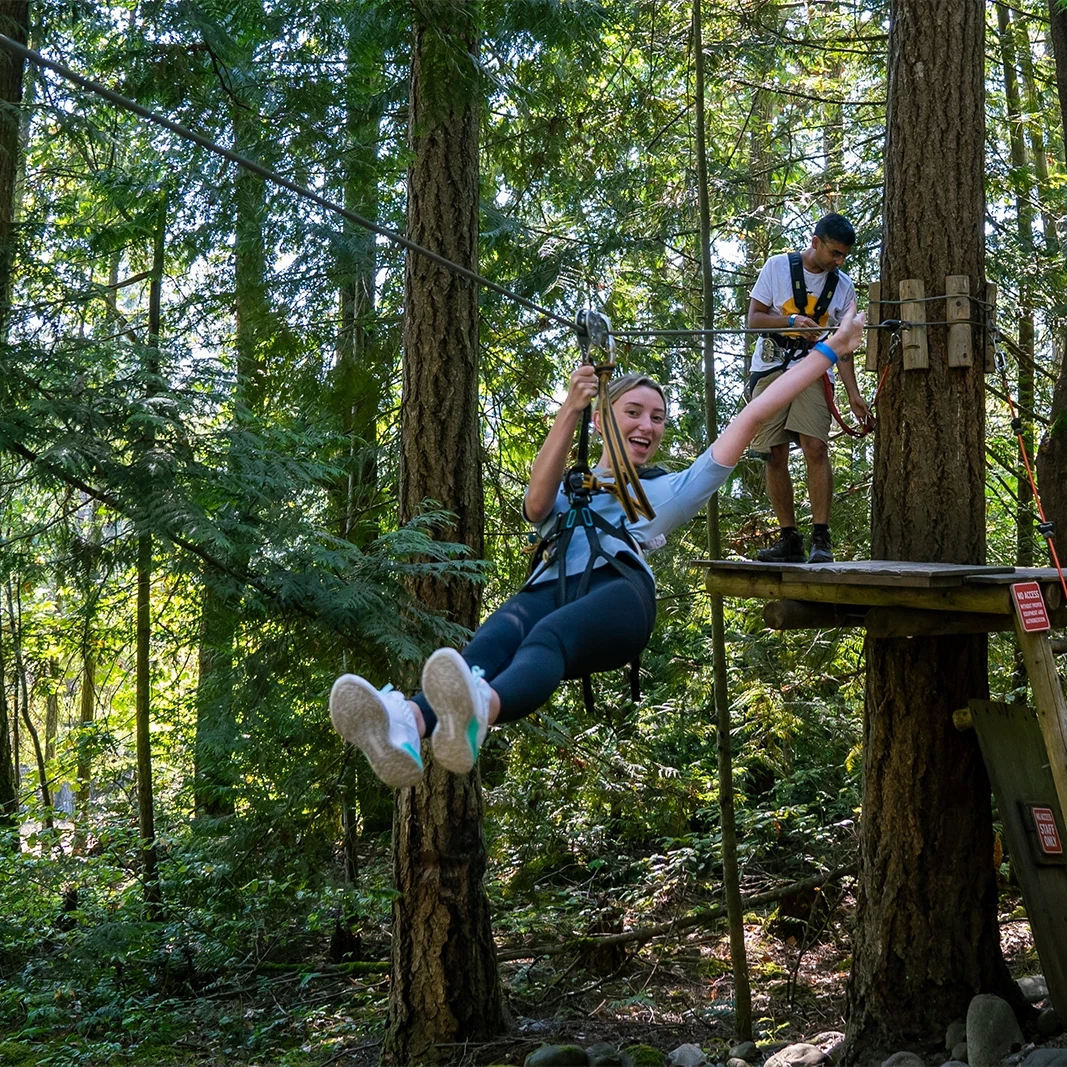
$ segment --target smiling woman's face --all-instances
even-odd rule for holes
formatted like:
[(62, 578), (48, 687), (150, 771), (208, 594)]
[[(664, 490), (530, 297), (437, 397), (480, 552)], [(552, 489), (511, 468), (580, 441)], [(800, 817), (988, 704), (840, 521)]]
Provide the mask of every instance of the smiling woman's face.
[[(666, 410), (664, 400), (659, 391), (647, 385), (642, 385), (628, 391), (615, 400), (612, 406), (622, 439), (626, 442), (627, 452), (632, 463), (636, 466), (646, 464), (657, 451), (665, 429)], [(606, 455), (603, 462), (611, 463)]]

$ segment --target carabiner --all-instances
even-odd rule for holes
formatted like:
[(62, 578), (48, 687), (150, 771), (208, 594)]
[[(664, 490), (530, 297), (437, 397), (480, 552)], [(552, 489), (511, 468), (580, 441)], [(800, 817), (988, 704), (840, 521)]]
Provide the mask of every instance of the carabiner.
[(584, 308), (576, 314), (576, 329), (584, 363), (590, 362), (589, 353), (590, 345), (602, 349), (606, 355), (605, 364), (614, 365), (615, 359), (615, 341), (611, 331), (611, 322), (607, 316), (592, 309)]

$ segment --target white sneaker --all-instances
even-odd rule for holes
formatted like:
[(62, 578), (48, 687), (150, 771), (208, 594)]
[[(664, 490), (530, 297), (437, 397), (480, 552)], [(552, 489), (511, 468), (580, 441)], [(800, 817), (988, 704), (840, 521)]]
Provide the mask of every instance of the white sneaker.
[(490, 688), (483, 676), (484, 672), (479, 667), (469, 667), (458, 651), (443, 647), (432, 654), (424, 666), (422, 674), (423, 691), (438, 720), (431, 739), (435, 759), (448, 770), (457, 774), (466, 774), (472, 770), (487, 732), (490, 697)]
[(421, 779), (424, 768), (420, 753), (420, 740), (414, 716), (404, 695), (390, 686), (378, 690), (360, 676), (345, 674), (338, 678), (332, 688), (329, 703), (332, 723), (340, 735), (364, 752), (373, 770), (384, 783), (395, 788), (413, 786)]

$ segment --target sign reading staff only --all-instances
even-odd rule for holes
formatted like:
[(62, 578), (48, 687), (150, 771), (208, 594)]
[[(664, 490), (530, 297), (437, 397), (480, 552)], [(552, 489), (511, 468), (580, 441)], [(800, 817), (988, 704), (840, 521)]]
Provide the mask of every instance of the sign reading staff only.
[(1031, 810), (1034, 822), (1038, 835), (1042, 851), (1046, 854), (1055, 855), (1062, 855), (1063, 849), (1052, 808), (1033, 806)]
[(1010, 588), (1024, 633), (1046, 631), (1050, 629), (1050, 622), (1042, 595), (1039, 583), (1035, 581), (1012, 584)]

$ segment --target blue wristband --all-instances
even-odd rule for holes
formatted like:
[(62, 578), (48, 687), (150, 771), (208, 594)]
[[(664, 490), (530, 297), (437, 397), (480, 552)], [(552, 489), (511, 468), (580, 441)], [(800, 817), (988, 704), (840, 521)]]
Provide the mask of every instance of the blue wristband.
[(838, 361), (838, 355), (827, 343), (820, 341), (813, 346), (813, 351), (817, 351), (829, 359), (832, 365), (836, 365)]
[(796, 317), (795, 313), (788, 316), (787, 326), (790, 327), (794, 326)]

